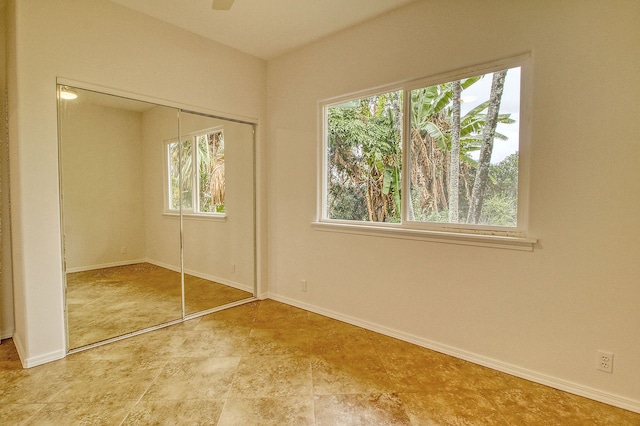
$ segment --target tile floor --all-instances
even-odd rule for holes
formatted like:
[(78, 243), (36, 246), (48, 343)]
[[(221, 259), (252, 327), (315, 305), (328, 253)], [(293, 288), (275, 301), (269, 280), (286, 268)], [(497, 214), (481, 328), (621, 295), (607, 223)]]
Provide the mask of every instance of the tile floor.
[[(98, 269), (67, 274), (67, 299), (69, 338), (69, 347), (73, 349), (132, 332), (176, 320), (182, 318), (181, 281), (180, 273), (148, 263), (140, 263), (129, 265)], [(185, 308), (187, 315), (252, 297), (251, 293), (190, 275), (185, 275)]]
[(71, 355), (62, 360), (26, 370), (22, 370), (11, 339), (0, 344), (0, 425), (150, 425), (451, 425), (640, 425), (640, 415), (542, 386), (273, 301), (265, 300), (244, 305), (125, 340)]

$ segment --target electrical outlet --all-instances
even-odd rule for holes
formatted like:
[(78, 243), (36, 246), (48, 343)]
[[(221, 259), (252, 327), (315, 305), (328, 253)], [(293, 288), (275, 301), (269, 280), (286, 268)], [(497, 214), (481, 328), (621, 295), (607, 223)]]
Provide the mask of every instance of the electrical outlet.
[(307, 281), (305, 280), (301, 280), (301, 291), (303, 292), (307, 292)]
[(236, 270), (236, 266), (237, 265), (233, 264), (231, 266), (231, 273), (234, 274), (235, 274)]
[(122, 246), (120, 250), (120, 253), (123, 254), (127, 254), (128, 248), (127, 250), (127, 246)]
[(600, 350), (598, 352), (597, 365), (597, 369), (604, 372), (613, 373), (613, 359), (614, 353)]

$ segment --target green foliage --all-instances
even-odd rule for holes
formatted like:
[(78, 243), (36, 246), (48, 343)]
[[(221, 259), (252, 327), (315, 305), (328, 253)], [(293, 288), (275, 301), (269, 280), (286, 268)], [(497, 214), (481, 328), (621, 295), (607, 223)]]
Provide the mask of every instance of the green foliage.
[(517, 220), (518, 177), (518, 154), (517, 152), (508, 156), (499, 163), (490, 165), (489, 174), (489, 180), (482, 211), (480, 218), (479, 223), (503, 226), (517, 226)]
[[(337, 219), (354, 220), (373, 220), (388, 221), (399, 220), (401, 183), (400, 179), (401, 161), (400, 131), (401, 127), (401, 92), (392, 92), (385, 94), (361, 99), (356, 106), (337, 106), (328, 109), (329, 177), (329, 217)], [(365, 219), (361, 219), (363, 210), (367, 212)]]
[(182, 200), (182, 209), (192, 209), (192, 193), (193, 189), (192, 180), (192, 170), (193, 166), (192, 159), (192, 145), (191, 140), (185, 140), (180, 144), (176, 142), (169, 144), (171, 192), (171, 208), (177, 210), (180, 208), (180, 200)]
[(201, 135), (196, 137), (198, 166), (198, 185), (199, 207), (199, 212), (212, 212), (223, 213), (225, 210), (224, 202), (225, 196), (225, 182), (224, 171), (225, 167), (224, 158), (224, 135), (222, 131)]
[(349, 185), (341, 185), (334, 183), (329, 186), (328, 201), (330, 208), (330, 217), (334, 219), (345, 220), (364, 221), (368, 220), (368, 213), (366, 205), (366, 189)]
[(517, 199), (518, 189), (518, 151), (508, 156), (499, 163), (491, 165), (489, 172), (491, 180), (488, 187), (489, 195), (496, 194), (513, 199)]
[[(178, 210), (181, 202), (184, 210), (194, 210), (194, 178), (197, 178), (198, 211), (207, 213), (216, 212), (220, 213), (225, 211), (224, 200), (225, 196), (224, 169), (224, 134), (220, 131), (197, 136), (193, 139), (184, 140), (180, 145), (176, 142), (169, 144), (170, 177), (171, 193), (170, 208)], [(194, 176), (194, 167), (196, 170), (197, 176)]]
[[(348, 220), (397, 222), (401, 220), (402, 157), (401, 146), (402, 118), (402, 91), (373, 96), (328, 108), (328, 171), (328, 218)], [(411, 149), (409, 173), (411, 184), (410, 216), (417, 221), (448, 223), (449, 197), (457, 196), (459, 223), (465, 223), (469, 208), (469, 189), (473, 187), (477, 165), (471, 154), (481, 149), (490, 100), (483, 102), (460, 118), (460, 183), (459, 194), (450, 194), (448, 185), (452, 134), (452, 84), (446, 83), (410, 91), (410, 141), (408, 145)], [(490, 167), (490, 181), (487, 187), (481, 221), (485, 224), (515, 226), (517, 203), (517, 153)], [(464, 91), (485, 76), (476, 76), (461, 80), (460, 85)], [(498, 114), (498, 123), (509, 124), (516, 122), (507, 114)], [(506, 136), (496, 132), (495, 140), (507, 140)]]
[(494, 194), (488, 197), (486, 195), (479, 221), (480, 224), (504, 226), (516, 226), (517, 222), (517, 199), (505, 196), (501, 194)]

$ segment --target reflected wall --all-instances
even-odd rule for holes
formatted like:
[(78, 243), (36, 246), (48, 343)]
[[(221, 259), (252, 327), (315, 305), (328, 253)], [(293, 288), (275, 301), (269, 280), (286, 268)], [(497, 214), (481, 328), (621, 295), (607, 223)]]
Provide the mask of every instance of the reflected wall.
[[(183, 204), (182, 221), (184, 250), (183, 255), (185, 278), (185, 311), (187, 315), (221, 305), (238, 301), (253, 296), (255, 271), (254, 252), (254, 182), (253, 125), (182, 111), (180, 115), (181, 141), (192, 140), (196, 151), (193, 160), (198, 165), (191, 168), (195, 176), (182, 176), (186, 182), (193, 177), (189, 190), (182, 191), (193, 199)], [(216, 159), (202, 161), (202, 157), (211, 157)], [(212, 142), (207, 145), (206, 137)]]
[[(67, 350), (78, 349), (215, 310), (223, 306), (252, 298), (255, 292), (254, 201), (254, 156), (253, 125), (185, 112), (169, 107), (76, 88), (70, 88), (78, 97), (74, 99), (59, 99), (59, 127), (62, 221), (68, 341)], [(184, 211), (181, 202), (176, 210), (171, 208), (171, 163), (167, 145), (212, 128), (224, 133), (224, 148), (216, 161), (224, 160), (224, 210), (213, 212)], [(196, 187), (201, 184), (195, 175), (183, 176), (185, 165), (179, 155), (179, 191), (190, 179)]]

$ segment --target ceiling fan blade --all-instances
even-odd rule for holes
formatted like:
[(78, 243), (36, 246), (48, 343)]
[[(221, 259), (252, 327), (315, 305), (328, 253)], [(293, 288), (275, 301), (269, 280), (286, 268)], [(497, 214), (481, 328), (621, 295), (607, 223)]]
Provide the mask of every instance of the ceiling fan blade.
[(234, 0), (213, 0), (212, 5), (212, 9), (217, 10), (229, 10), (232, 6), (234, 2)]

